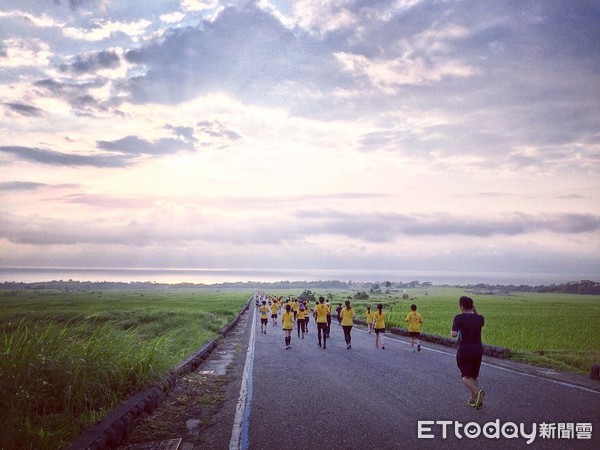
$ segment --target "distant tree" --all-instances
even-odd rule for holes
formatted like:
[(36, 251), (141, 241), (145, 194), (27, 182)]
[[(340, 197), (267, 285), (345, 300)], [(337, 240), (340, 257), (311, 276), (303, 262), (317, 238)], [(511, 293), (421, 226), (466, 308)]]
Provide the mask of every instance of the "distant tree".
[(301, 300), (314, 302), (315, 300), (315, 294), (310, 291), (311, 290), (305, 289), (302, 293), (298, 298)]
[(405, 293), (405, 294), (402, 295), (402, 299), (404, 300), (408, 300), (409, 299), (409, 295)]
[(354, 299), (361, 300), (365, 300), (369, 298), (369, 296), (365, 290), (357, 292), (354, 296)]
[(326, 294), (326, 298), (331, 302), (334, 300), (334, 296), (332, 292), (331, 294), (330, 292)]
[(390, 290), (392, 286), (392, 283), (389, 281), (385, 281), (383, 284), (383, 285), (386, 289), (386, 293), (390, 293)]
[(377, 281), (376, 283), (373, 283), (369, 290), (370, 293), (380, 293), (381, 291), (380, 285)]

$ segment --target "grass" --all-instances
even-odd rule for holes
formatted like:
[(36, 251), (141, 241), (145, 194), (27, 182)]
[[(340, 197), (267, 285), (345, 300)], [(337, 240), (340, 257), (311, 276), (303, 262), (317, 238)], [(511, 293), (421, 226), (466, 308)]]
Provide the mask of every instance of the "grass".
[[(537, 365), (579, 373), (589, 373), (591, 364), (600, 364), (600, 295), (588, 295), (537, 293), (516, 293), (512, 295), (488, 295), (466, 294), (462, 289), (431, 287), (427, 289), (410, 289), (403, 292), (393, 292), (389, 294), (371, 294), (368, 300), (354, 300), (352, 291), (331, 291), (333, 308), (349, 298), (359, 318), (363, 320), (367, 305), (375, 311), (377, 303), (382, 303), (387, 314), (386, 326), (406, 328), (405, 318), (414, 302), (425, 319), (421, 330), (426, 333), (449, 336), (453, 317), (459, 313), (458, 298), (462, 295), (469, 295), (474, 299), (478, 312), (484, 316), (486, 321), (482, 337), (485, 344), (512, 349), (513, 359)], [(327, 291), (315, 294), (326, 296)], [(407, 300), (401, 298), (405, 294), (409, 296)]]
[(141, 292), (119, 291), (84, 292), (28, 291), (0, 291), (0, 424), (0, 449), (53, 449), (65, 447), (84, 429), (98, 420), (119, 403), (144, 387), (159, 381), (178, 363), (215, 336), (240, 310), (250, 297), (250, 292), (178, 291), (155, 291)]

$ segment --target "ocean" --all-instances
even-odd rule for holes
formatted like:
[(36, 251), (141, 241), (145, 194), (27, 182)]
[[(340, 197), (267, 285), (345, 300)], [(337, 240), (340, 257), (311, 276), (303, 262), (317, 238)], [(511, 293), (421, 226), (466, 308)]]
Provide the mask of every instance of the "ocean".
[(303, 269), (296, 270), (290, 269), (116, 269), (94, 268), (0, 268), (0, 282), (21, 282), (26, 283), (56, 281), (85, 281), (98, 282), (102, 281), (123, 282), (149, 282), (175, 284), (180, 283), (192, 283), (215, 284), (231, 282), (319, 281), (334, 280), (360, 282), (409, 282), (413, 281), (430, 282), (436, 285), (498, 284), (507, 285), (541, 285), (556, 284), (587, 279), (599, 282), (598, 276), (593, 274), (481, 272), (406, 271), (364, 269), (366, 270)]

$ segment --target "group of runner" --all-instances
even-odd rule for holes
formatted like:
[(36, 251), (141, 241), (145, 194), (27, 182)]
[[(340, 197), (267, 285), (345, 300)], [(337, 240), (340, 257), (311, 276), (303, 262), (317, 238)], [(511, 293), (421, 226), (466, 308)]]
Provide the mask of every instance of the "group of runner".
[[(304, 339), (309, 330), (310, 316), (315, 319), (317, 329), (318, 347), (326, 349), (326, 342), (330, 335), (332, 316), (332, 305), (321, 296), (314, 307), (310, 306), (310, 301), (293, 297), (286, 298), (264, 294), (256, 294), (255, 299), (261, 321), (261, 333), (266, 334), (270, 317), (273, 326), (277, 326), (280, 310), (282, 327), (285, 337), (285, 349), (291, 349), (291, 332), (296, 328), (298, 338)], [(385, 314), (382, 304), (378, 304), (375, 312), (371, 312), (371, 306), (367, 307), (365, 318), (369, 334), (374, 332), (376, 336), (375, 347), (385, 349)], [(352, 340), (351, 333), (356, 315), (350, 301), (346, 299), (344, 307), (340, 302), (336, 309), (337, 319), (343, 330), (347, 350), (352, 348)], [(411, 305), (411, 311), (406, 318), (411, 338), (412, 352), (421, 351), (420, 338), (420, 329), (423, 319), (420, 313), (416, 312), (416, 305)]]
[[(318, 348), (327, 349), (327, 340), (330, 336), (332, 309), (331, 303), (320, 296), (313, 308), (308, 300), (291, 297), (286, 298), (256, 293), (255, 298), (261, 321), (261, 333), (266, 334), (270, 315), (272, 325), (277, 326), (280, 310), (282, 328), (284, 332), (286, 349), (290, 349), (292, 331), (296, 328), (298, 337), (303, 339), (308, 332), (311, 314), (315, 320), (317, 328)], [(477, 313), (471, 298), (463, 296), (458, 300), (461, 313), (455, 316), (452, 324), (451, 335), (457, 338), (459, 344), (456, 357), (462, 380), (470, 394), (467, 405), (478, 410), (482, 408), (485, 392), (478, 387), (478, 380), (483, 352), (481, 333), (485, 318)], [(369, 334), (376, 333), (375, 347), (385, 350), (385, 314), (382, 304), (378, 304), (375, 312), (371, 312), (371, 307), (367, 307), (365, 318)], [(340, 303), (336, 309), (338, 323), (342, 326), (347, 349), (351, 349), (351, 333), (356, 315), (350, 301), (346, 300), (344, 306)], [(405, 320), (408, 324), (412, 352), (421, 352), (420, 332), (424, 317), (417, 311), (417, 306), (412, 304)]]

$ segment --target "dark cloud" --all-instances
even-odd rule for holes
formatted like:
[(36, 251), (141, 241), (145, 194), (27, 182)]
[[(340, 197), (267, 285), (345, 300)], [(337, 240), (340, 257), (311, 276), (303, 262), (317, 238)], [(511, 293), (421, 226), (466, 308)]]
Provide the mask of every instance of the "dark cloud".
[(104, 69), (113, 69), (119, 67), (121, 62), (119, 55), (114, 51), (101, 51), (97, 52), (76, 56), (72, 62), (68, 64), (63, 64), (59, 66), (59, 71), (66, 73), (66, 72), (76, 74), (94, 73), (99, 70)]
[(19, 159), (44, 164), (64, 166), (89, 166), (101, 168), (112, 168), (125, 167), (131, 164), (132, 160), (124, 156), (86, 155), (78, 155), (58, 152), (51, 150), (32, 147), (16, 146), (0, 146), (0, 152), (11, 155)]
[(41, 109), (34, 106), (22, 103), (16, 102), (4, 102), (4, 106), (11, 111), (16, 113), (22, 116), (29, 117), (45, 117), (45, 112)]
[(99, 100), (89, 93), (91, 89), (96, 89), (105, 86), (109, 81), (100, 77), (90, 81), (78, 82), (72, 80), (64, 81), (58, 81), (51, 79), (46, 79), (40, 80), (34, 83), (34, 87), (41, 88), (39, 94), (46, 96), (52, 96), (63, 99), (74, 109), (77, 114), (82, 114), (93, 115), (96, 111), (105, 112), (110, 111), (117, 113), (112, 107), (118, 106), (118, 101), (111, 100), (106, 102)]
[[(597, 233), (600, 229), (600, 216), (577, 214), (560, 214), (549, 216), (531, 216), (516, 214), (506, 219), (484, 220), (442, 214), (431, 216), (408, 216), (389, 214), (372, 214), (366, 217), (329, 211), (315, 214), (305, 211), (294, 220), (283, 219), (279, 221), (257, 219), (248, 223), (190, 227), (180, 220), (173, 223), (163, 224), (134, 220), (126, 224), (90, 223), (71, 221), (68, 225), (57, 219), (38, 217), (30, 218), (23, 223), (16, 217), (3, 217), (2, 236), (14, 242), (45, 245), (82, 243), (151, 246), (158, 242), (179, 245), (186, 242), (209, 242), (213, 244), (258, 245), (305, 244), (308, 237), (321, 235), (336, 235), (371, 243), (387, 243), (401, 237), (456, 236), (464, 238), (487, 238), (495, 236), (513, 236), (542, 231), (565, 235), (588, 233)], [(142, 200), (134, 197), (124, 198), (119, 201), (106, 197), (75, 196), (66, 200), (101, 207), (135, 208)], [(198, 222), (198, 218), (187, 217), (188, 222)]]
[[(286, 80), (311, 80), (326, 67), (321, 48), (306, 35), (301, 39), (272, 16), (250, 2), (243, 7), (226, 7), (213, 22), (204, 21), (196, 28), (183, 28), (173, 30), (164, 37), (140, 48), (127, 51), (124, 58), (129, 62), (140, 64), (147, 68), (146, 75), (131, 78), (123, 87), (131, 93), (132, 100), (137, 102), (158, 101), (169, 103), (176, 103), (212, 90), (225, 91), (237, 97), (253, 102), (261, 102), (267, 100), (276, 85)], [(315, 69), (318, 61), (320, 65), (319, 70)]]
[(176, 153), (180, 151), (194, 151), (193, 143), (183, 141), (179, 139), (171, 138), (162, 138), (152, 142), (135, 136), (128, 136), (115, 141), (97, 141), (98, 148), (105, 150), (115, 151), (126, 154), (135, 155), (154, 155), (156, 156)]
[(0, 182), (0, 190), (7, 191), (29, 191), (36, 190), (44, 188), (66, 188), (70, 189), (80, 187), (76, 184), (67, 183), (61, 184), (50, 184), (34, 182), (22, 181), (13, 181), (11, 182)]
[(29, 182), (14, 181), (12, 182), (0, 182), (0, 190), (5, 191), (25, 191), (36, 190), (43, 187), (47, 186), (45, 183)]
[(176, 138), (184, 140), (185, 142), (192, 143), (196, 142), (197, 140), (194, 135), (194, 128), (191, 127), (175, 126), (167, 124), (165, 127), (167, 129), (172, 130)]
[(463, 216), (454, 216), (450, 214), (416, 215), (370, 213), (372, 214), (353, 214), (334, 211), (302, 211), (297, 213), (298, 217), (309, 219), (319, 233), (343, 235), (372, 242), (388, 242), (401, 235), (416, 236), (456, 236), (489, 237), (502, 235), (513, 236), (546, 231), (561, 234), (593, 233), (600, 231), (600, 216), (589, 214), (575, 214), (531, 215), (517, 213), (494, 219)]

